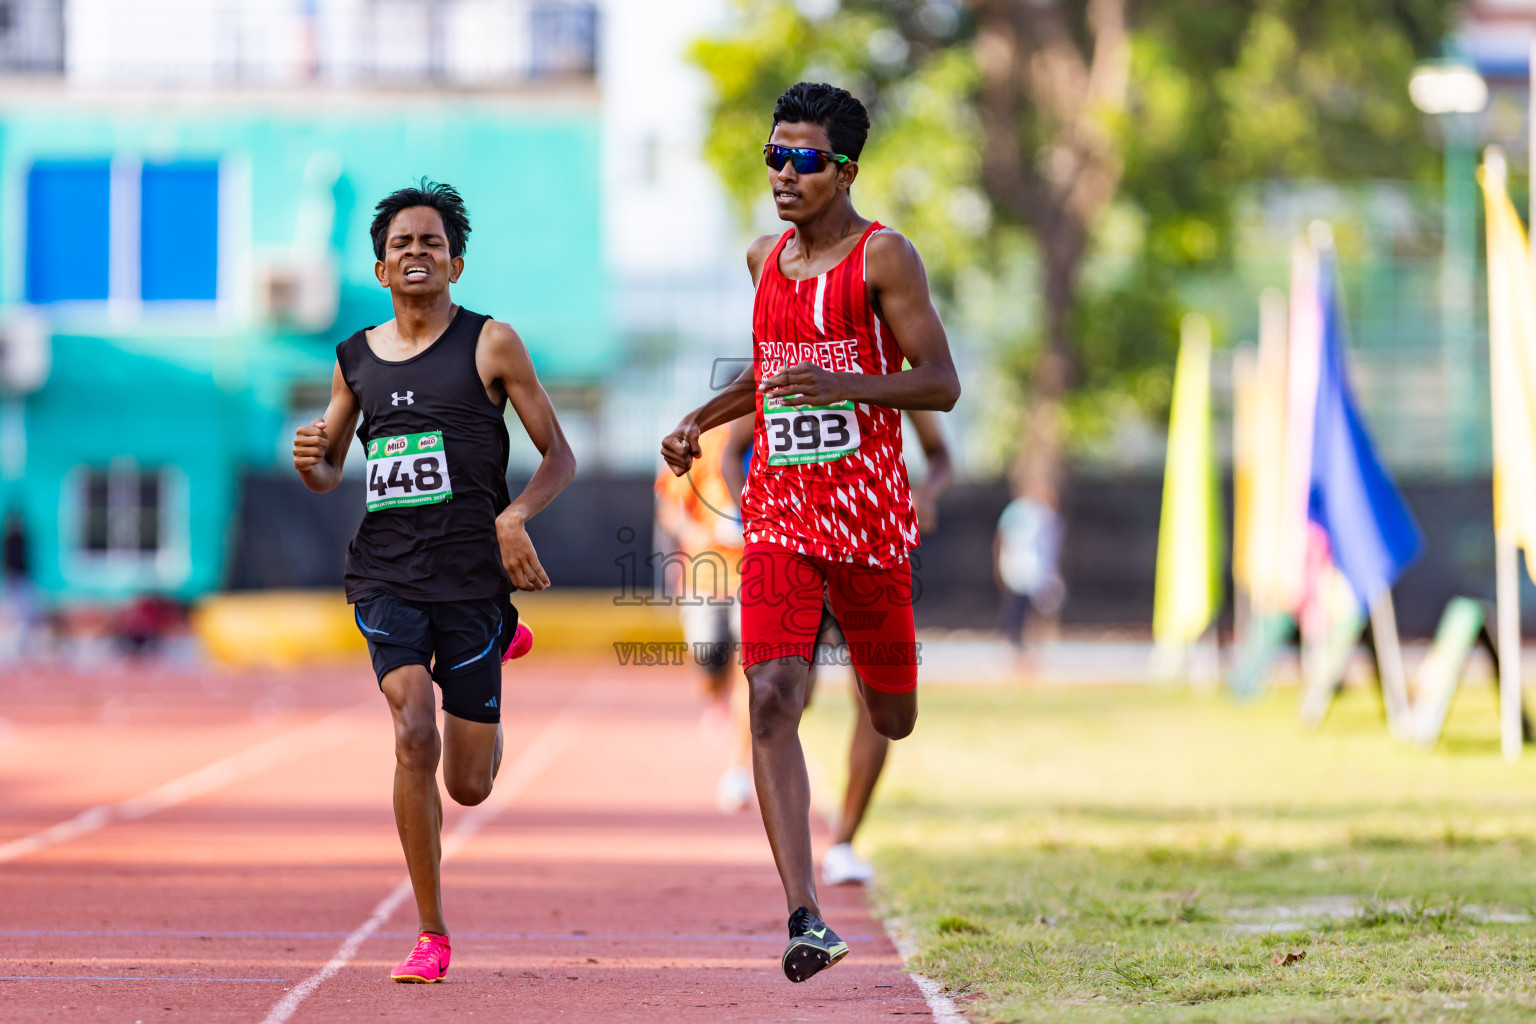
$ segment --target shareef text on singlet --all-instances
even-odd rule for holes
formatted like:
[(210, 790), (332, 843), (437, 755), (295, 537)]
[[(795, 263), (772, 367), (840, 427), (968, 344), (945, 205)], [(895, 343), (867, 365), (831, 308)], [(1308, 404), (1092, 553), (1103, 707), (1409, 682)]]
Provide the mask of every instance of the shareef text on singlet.
[(452, 498), (452, 486), (442, 431), (428, 432), (371, 439), (367, 448), (367, 469), (366, 508), (369, 513), (385, 509), (440, 503)]
[[(764, 427), (767, 432), (768, 464), (775, 467), (836, 461), (858, 450), (861, 438), (854, 402), (847, 401), (820, 406), (793, 406), (764, 397), (762, 404)], [(763, 376), (770, 376), (792, 361), (807, 360), (837, 372), (857, 371), (858, 367), (853, 355), (857, 350), (858, 340), (769, 344), (764, 345)]]
[[(833, 403), (821, 400), (797, 409), (776, 401), (759, 404), (754, 440), (754, 454), (741, 504), (746, 542), (777, 545), (813, 557), (885, 567), (898, 565), (919, 540), (901, 452), (900, 414), (896, 409), (860, 402)], [(896, 372), (902, 358), (898, 343), (882, 326), (871, 303), (865, 272), (865, 250), (881, 225), (873, 222), (853, 249), (831, 269), (813, 278), (790, 280), (780, 271), (779, 258), (796, 229), (787, 229), (763, 265), (753, 306), (754, 375), (760, 384), (785, 368), (806, 361), (833, 373), (883, 374)]]

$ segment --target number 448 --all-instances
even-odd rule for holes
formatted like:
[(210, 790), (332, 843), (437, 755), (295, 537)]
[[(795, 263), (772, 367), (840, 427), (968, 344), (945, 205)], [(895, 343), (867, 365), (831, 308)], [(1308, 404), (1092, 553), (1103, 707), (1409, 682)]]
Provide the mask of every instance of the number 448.
[(376, 461), (370, 466), (369, 489), (382, 498), (392, 490), (408, 493), (414, 490), (431, 491), (440, 488), (443, 482), (438, 458), (429, 456), (415, 459), (409, 471), (402, 471), (405, 461), (399, 460), (391, 463), (387, 479)]

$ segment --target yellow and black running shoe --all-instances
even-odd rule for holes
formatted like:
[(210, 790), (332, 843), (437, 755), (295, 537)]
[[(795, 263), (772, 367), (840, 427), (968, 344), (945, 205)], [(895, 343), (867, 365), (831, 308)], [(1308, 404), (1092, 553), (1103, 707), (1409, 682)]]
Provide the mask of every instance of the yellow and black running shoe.
[(793, 982), (801, 982), (837, 963), (849, 953), (849, 947), (822, 920), (804, 907), (800, 907), (790, 916), (788, 924), (790, 941), (781, 961), (786, 977)]

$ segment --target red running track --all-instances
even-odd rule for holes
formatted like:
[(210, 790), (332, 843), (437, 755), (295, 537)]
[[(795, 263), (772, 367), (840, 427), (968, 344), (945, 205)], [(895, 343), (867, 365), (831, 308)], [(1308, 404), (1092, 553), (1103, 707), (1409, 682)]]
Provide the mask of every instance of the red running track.
[[(529, 1022), (931, 1020), (929, 1008), (856, 887), (823, 893), (828, 919), (853, 946), (847, 961), (801, 986), (787, 983), (777, 965), (785, 938), (782, 897), (756, 814), (722, 817), (711, 802), (721, 753), (699, 735), (697, 701), (682, 670), (536, 662), (508, 673), (504, 699), (508, 747), (496, 795), (474, 811), (449, 804), (444, 882), (455, 960), (444, 984), (394, 985), (386, 973), (413, 943), (415, 921), (390, 810), (391, 742), (388, 713), (365, 665), (275, 676), (112, 668), (87, 674), (12, 671), (0, 680), (0, 1021), (259, 1022), (422, 1021), (423, 1016)], [(343, 967), (331, 962), (348, 944), (355, 953)]]

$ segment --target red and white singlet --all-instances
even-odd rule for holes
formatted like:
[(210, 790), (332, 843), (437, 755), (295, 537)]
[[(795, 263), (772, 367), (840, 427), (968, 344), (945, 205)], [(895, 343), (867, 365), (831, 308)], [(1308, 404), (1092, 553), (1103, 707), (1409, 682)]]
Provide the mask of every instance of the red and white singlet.
[[(804, 555), (885, 568), (901, 564), (918, 544), (918, 528), (903, 457), (900, 410), (852, 402), (808, 410), (766, 404), (759, 395), (750, 472), (741, 502), (746, 542), (774, 544)], [(813, 279), (788, 280), (779, 269), (779, 255), (795, 229), (785, 232), (764, 264), (757, 287), (753, 320), (755, 378), (759, 382), (788, 366), (807, 360), (830, 371), (882, 374), (900, 371), (903, 357), (895, 339), (882, 328), (867, 296), (865, 270), (867, 242), (883, 226), (874, 222), (840, 264)]]

